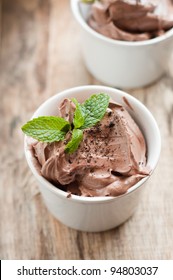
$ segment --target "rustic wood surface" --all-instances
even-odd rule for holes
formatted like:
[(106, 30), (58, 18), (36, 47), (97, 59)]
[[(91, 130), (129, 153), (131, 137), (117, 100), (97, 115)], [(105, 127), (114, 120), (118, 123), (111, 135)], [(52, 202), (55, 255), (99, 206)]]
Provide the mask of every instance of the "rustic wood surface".
[(20, 130), (21, 125), (29, 119), (37, 107), (50, 96), (62, 90), (73, 86), (99, 83), (86, 70), (80, 50), (80, 29), (72, 15), (68, 0), (32, 0), (28, 1), (18, 0), (1, 0), (0, 11), (0, 37), (1, 41), (0, 48), (1, 61), (0, 66), (0, 138), (1, 163), (0, 168), (0, 259), (7, 259), (173, 259), (173, 113), (173, 59), (167, 72), (161, 80), (151, 86), (134, 90), (128, 90), (128, 92), (143, 102), (151, 111), (159, 124), (162, 140), (162, 150), (158, 167), (148, 182), (138, 209), (132, 218), (120, 227), (103, 233), (83, 233), (68, 228), (53, 218), (44, 205), (35, 180), (28, 167), (23, 153), (23, 136)]

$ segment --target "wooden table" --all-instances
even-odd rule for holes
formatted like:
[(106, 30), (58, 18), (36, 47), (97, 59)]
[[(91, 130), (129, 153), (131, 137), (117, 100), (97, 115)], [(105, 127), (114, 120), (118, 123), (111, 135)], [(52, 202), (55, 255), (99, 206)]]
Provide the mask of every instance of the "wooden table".
[(0, 92), (0, 145), (1, 153), (0, 176), (0, 259), (7, 259), (173, 259), (173, 77), (173, 57), (170, 63), (170, 68), (163, 78), (156, 83), (148, 87), (127, 91), (132, 95), (136, 97), (146, 105), (155, 117), (159, 125), (162, 139), (162, 150), (159, 164), (155, 172), (148, 182), (139, 206), (133, 217), (120, 227), (103, 233), (82, 233), (66, 227), (52, 217), (44, 205), (35, 180), (28, 167), (24, 156), (23, 145), (23, 135), (20, 128), (31, 116), (37, 107), (48, 98), (61, 90), (80, 85), (99, 83), (88, 72), (83, 61), (80, 48), (80, 28), (71, 14), (69, 0), (32, 0), (28, 1), (18, 0), (2, 0), (0, 7), (1, 14), (0, 29), (1, 47), (0, 51), (1, 57)]

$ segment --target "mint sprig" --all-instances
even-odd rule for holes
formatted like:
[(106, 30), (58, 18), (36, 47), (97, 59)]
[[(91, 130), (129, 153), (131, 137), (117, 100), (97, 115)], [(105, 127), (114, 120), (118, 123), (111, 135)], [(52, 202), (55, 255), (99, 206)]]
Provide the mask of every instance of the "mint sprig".
[(91, 127), (97, 124), (104, 116), (107, 108), (109, 104), (109, 96), (103, 92), (99, 94), (95, 94), (91, 96), (85, 102), (81, 104), (74, 98), (72, 100), (76, 107), (74, 114), (73, 123), (73, 130), (71, 127), (70, 123), (63, 118), (54, 116), (44, 116), (33, 119), (21, 127), (22, 131), (27, 135), (39, 141), (44, 142), (50, 143), (63, 140), (65, 139), (66, 133), (72, 129), (72, 136), (70, 140), (65, 147), (65, 151), (68, 153), (73, 153), (78, 147), (83, 138), (83, 130)]
[(63, 140), (66, 134), (66, 133), (70, 128), (70, 123), (64, 119), (60, 117), (52, 116), (40, 116), (42, 117), (35, 118), (31, 120), (24, 125), (21, 128), (24, 133), (29, 136), (39, 141), (44, 142), (52, 143), (53, 142)]
[(68, 153), (72, 153), (77, 150), (78, 147), (83, 138), (83, 131), (79, 129), (73, 129), (71, 140), (68, 142), (65, 148), (65, 151)]

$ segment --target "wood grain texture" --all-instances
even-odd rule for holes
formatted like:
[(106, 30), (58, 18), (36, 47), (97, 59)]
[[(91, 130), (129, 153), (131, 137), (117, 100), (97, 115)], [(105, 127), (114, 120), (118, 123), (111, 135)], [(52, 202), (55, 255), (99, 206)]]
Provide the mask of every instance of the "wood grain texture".
[(89, 74), (84, 65), (80, 49), (80, 30), (71, 13), (68, 0), (32, 0), (28, 1), (18, 0), (2, 0), (0, 7), (0, 31), (1, 45), (0, 54), (1, 58), (0, 69), (0, 149), (1, 153), (0, 176), (0, 259), (7, 259), (173, 259), (173, 178), (172, 174), (173, 166), (173, 58), (170, 62), (169, 71), (156, 83), (148, 87), (127, 91), (139, 99), (148, 107), (155, 117), (159, 125), (162, 139), (162, 150), (158, 167), (148, 182), (139, 206), (133, 217), (120, 227), (103, 233), (84, 233), (69, 229), (53, 218), (44, 205), (35, 180), (28, 167), (23, 153), (23, 136), (20, 130), (21, 125), (29, 119), (35, 110), (42, 102), (55, 93), (67, 88), (79, 85), (100, 83)]

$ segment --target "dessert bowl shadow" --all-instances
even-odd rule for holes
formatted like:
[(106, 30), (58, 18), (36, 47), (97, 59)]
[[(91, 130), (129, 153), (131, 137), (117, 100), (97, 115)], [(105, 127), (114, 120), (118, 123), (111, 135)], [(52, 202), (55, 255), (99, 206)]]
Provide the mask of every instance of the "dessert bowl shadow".
[(87, 99), (90, 95), (100, 93), (106, 93), (116, 102), (123, 105), (139, 126), (145, 138), (147, 147), (147, 164), (150, 168), (151, 172), (150, 175), (141, 180), (133, 186), (123, 195), (115, 197), (85, 197), (74, 195), (68, 196), (67, 192), (59, 189), (52, 184), (43, 177), (40, 174), (34, 163), (33, 155), (28, 147), (27, 141), (27, 137), (25, 137), (24, 146), (26, 158), (29, 166), (37, 181), (45, 203), (50, 212), (61, 222), (67, 226), (78, 230), (90, 232), (98, 232), (111, 229), (126, 221), (134, 212), (137, 206), (143, 189), (143, 185), (151, 175), (155, 168), (159, 159), (161, 143), (160, 133), (156, 122), (149, 110), (139, 101), (125, 92), (110, 87), (98, 86), (82, 86), (74, 88), (68, 89), (53, 96), (46, 101), (37, 109), (32, 118), (35, 118), (41, 116), (57, 115), (58, 107), (64, 98), (76, 98), (80, 103)]
[(81, 48), (86, 66), (90, 73), (97, 79), (107, 85), (122, 88), (135, 88), (148, 85), (159, 79), (167, 70), (173, 47), (173, 28), (162, 35), (153, 39), (144, 41), (132, 42), (115, 40), (102, 35), (93, 30), (87, 23), (87, 21), (91, 5), (80, 3), (80, 0), (71, 0), (71, 8), (75, 18), (81, 27)]

